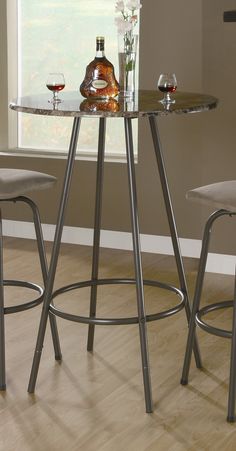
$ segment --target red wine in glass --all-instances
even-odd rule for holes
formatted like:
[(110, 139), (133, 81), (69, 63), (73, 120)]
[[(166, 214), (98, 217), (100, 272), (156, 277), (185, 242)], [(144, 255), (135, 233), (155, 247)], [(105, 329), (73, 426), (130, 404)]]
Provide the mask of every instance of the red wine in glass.
[(56, 84), (54, 85), (48, 84), (46, 85), (48, 89), (52, 91), (56, 91), (58, 92), (64, 89), (65, 85), (66, 84)]
[(65, 85), (65, 81), (64, 76), (62, 73), (50, 73), (47, 80), (46, 85), (49, 90), (53, 92), (53, 98), (48, 101), (52, 103), (61, 102), (61, 98), (60, 100), (57, 93), (64, 89)]
[(161, 74), (158, 81), (158, 89), (162, 92), (164, 93), (164, 98), (160, 100), (161, 103), (166, 104), (175, 103), (175, 100), (171, 98), (170, 94), (175, 92), (177, 88), (177, 82), (175, 74), (171, 74), (165, 73), (166, 74)]

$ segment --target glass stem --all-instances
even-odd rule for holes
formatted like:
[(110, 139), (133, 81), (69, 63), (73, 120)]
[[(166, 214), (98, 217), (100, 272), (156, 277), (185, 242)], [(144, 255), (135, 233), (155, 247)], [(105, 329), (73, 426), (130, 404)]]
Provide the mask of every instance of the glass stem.
[(166, 98), (165, 99), (166, 103), (169, 103), (171, 100), (170, 94), (168, 91), (166, 94)]

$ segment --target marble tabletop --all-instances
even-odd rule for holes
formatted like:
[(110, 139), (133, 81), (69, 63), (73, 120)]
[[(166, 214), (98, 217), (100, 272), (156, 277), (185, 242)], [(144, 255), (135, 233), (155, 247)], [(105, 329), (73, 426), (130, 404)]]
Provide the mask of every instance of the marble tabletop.
[(100, 99), (84, 99), (78, 91), (70, 92), (59, 92), (62, 102), (57, 104), (50, 103), (51, 93), (47, 92), (43, 94), (23, 97), (12, 101), (9, 105), (11, 109), (21, 112), (35, 114), (53, 116), (67, 116), (71, 117), (86, 116), (109, 117), (129, 117), (134, 118), (151, 115), (164, 115), (174, 113), (178, 114), (200, 112), (212, 109), (217, 106), (218, 100), (214, 97), (210, 95), (178, 91), (171, 96), (175, 99), (175, 103), (165, 106), (159, 101), (164, 96), (160, 91), (140, 90), (136, 92), (133, 100), (129, 100), (119, 97), (115, 99), (102, 100)]

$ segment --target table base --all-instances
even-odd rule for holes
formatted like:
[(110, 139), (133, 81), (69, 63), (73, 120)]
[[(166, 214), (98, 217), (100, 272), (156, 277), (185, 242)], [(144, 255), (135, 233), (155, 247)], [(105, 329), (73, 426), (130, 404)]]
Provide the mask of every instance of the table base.
[[(94, 230), (92, 272), (91, 280), (83, 283), (91, 286), (90, 309), (89, 318), (77, 317), (60, 311), (50, 303), (56, 295), (66, 290), (66, 286), (53, 294), (53, 288), (60, 246), (65, 214), (70, 188), (81, 118), (75, 116), (73, 125), (69, 151), (55, 234), (48, 279), (46, 286), (43, 307), (28, 389), (30, 393), (34, 393), (49, 312), (53, 312), (57, 315), (73, 321), (89, 323), (89, 327), (87, 348), (89, 352), (93, 350), (95, 324), (101, 324), (102, 319), (96, 318), (97, 286), (102, 283), (132, 283), (136, 285), (136, 294), (138, 315), (134, 318), (120, 319), (124, 325), (134, 322), (139, 324), (140, 342), (146, 410), (147, 414), (153, 411), (150, 370), (148, 353), (147, 330), (146, 325), (148, 321), (159, 319), (158, 314), (146, 315), (144, 299), (144, 284), (154, 284), (160, 287), (160, 282), (143, 281), (138, 213), (132, 130), (132, 117), (124, 117), (126, 147), (131, 218), (135, 275), (134, 280), (124, 279), (98, 280), (99, 256), (101, 219), (104, 160), (106, 117), (99, 118), (99, 127), (97, 173)], [(149, 121), (161, 184), (177, 267), (180, 289), (172, 287), (172, 291), (179, 295), (181, 299), (180, 306), (172, 309), (171, 314), (176, 313), (184, 306), (188, 322), (190, 318), (190, 309), (186, 281), (175, 221), (160, 142), (155, 115), (149, 115)], [(196, 365), (201, 368), (201, 360), (197, 342), (195, 337), (194, 350)], [(110, 320), (114, 325), (118, 319), (105, 319), (107, 325)], [(162, 288), (171, 289), (168, 285), (162, 284)], [(82, 285), (78, 283), (74, 286), (79, 289)], [(68, 289), (74, 289), (71, 284)], [(169, 316), (166, 312), (165, 316)]]

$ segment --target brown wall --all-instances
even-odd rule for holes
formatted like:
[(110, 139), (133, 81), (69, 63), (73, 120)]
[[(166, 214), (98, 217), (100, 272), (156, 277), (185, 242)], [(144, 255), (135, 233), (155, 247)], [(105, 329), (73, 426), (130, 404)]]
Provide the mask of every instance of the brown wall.
[[(213, 113), (208, 115), (208, 119), (204, 126), (202, 168), (201, 173), (202, 183), (206, 184), (218, 181), (225, 180), (235, 179), (236, 153), (236, 136), (234, 99), (235, 95), (233, 89), (227, 89), (227, 87), (233, 87), (235, 83), (236, 73), (236, 23), (224, 23), (222, 17), (224, 11), (235, 9), (235, 1), (231, 0), (208, 0), (203, 2), (203, 59), (202, 63), (203, 73), (203, 90), (218, 97), (219, 99), (219, 106)], [(235, 219), (231, 219), (223, 218), (217, 225), (213, 243), (215, 251), (229, 253), (235, 253), (236, 249), (234, 244), (235, 228)], [(210, 210), (204, 207), (201, 212), (205, 216)]]
[[(210, 209), (192, 205), (185, 200), (185, 192), (189, 188), (213, 181), (234, 177), (234, 139), (235, 135), (233, 95), (234, 78), (236, 73), (236, 64), (233, 60), (236, 43), (236, 24), (224, 24), (222, 19), (223, 11), (235, 7), (235, 2), (227, 0), (177, 0), (143, 0), (141, 19), (140, 54), (140, 87), (144, 89), (155, 89), (159, 73), (163, 71), (174, 71), (177, 76), (179, 89), (212, 94), (220, 98), (220, 105), (217, 110), (200, 114), (166, 117), (158, 120), (164, 153), (180, 236), (188, 238), (200, 238), (202, 223)], [(137, 177), (141, 226), (141, 232), (149, 234), (169, 234), (163, 207), (147, 121), (140, 120), (139, 133), (139, 154), (137, 167)], [(103, 228), (108, 229), (125, 231), (130, 229), (128, 207), (127, 181), (126, 164), (107, 163), (105, 173), (105, 188), (103, 210)], [(91, 208), (94, 192), (95, 163), (76, 160), (72, 193), (66, 220), (67, 225), (86, 227), (91, 227), (93, 215)], [(46, 194), (47, 203), (42, 193), (34, 196), (40, 204), (43, 222), (54, 223), (56, 219), (56, 210), (65, 160), (45, 158), (1, 157), (1, 166), (23, 167), (49, 172), (57, 176), (59, 180), (57, 188)], [(219, 229), (215, 246), (217, 251), (222, 249), (218, 244), (226, 230)], [(230, 235), (234, 232), (231, 227), (227, 245), (221, 250), (231, 253)], [(8, 217), (13, 217), (12, 213), (7, 211)], [(225, 89), (227, 83), (230, 89)]]

